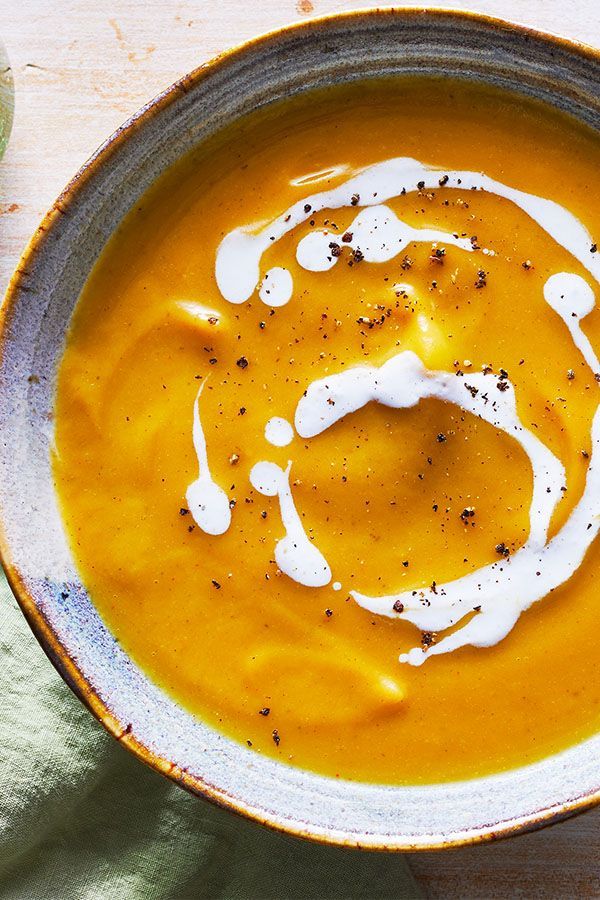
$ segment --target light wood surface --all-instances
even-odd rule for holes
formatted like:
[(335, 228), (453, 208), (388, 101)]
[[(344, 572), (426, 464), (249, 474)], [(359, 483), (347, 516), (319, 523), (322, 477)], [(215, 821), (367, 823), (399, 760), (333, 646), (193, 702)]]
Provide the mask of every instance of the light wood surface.
[[(0, 293), (5, 286), (23, 248), (41, 216), (69, 178), (98, 145), (138, 107), (178, 77), (224, 49), (258, 33), (300, 18), (364, 6), (366, 2), (323, 0), (159, 0), (0, 0), (0, 33), (13, 63), (17, 96), (15, 125), (11, 143), (0, 167)], [(410, 863), (427, 896), (443, 898), (551, 898), (600, 897), (600, 809), (540, 832), (487, 846), (410, 857)], [(477, 9), (600, 46), (600, 0), (479, 0)], [(437, 0), (436, 7), (470, 8), (469, 2)], [(404, 6), (422, 6), (409, 0)]]

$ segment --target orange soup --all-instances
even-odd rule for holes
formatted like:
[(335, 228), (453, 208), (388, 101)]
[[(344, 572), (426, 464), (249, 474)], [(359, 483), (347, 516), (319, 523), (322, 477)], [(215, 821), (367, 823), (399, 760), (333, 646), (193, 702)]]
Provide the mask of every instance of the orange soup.
[(128, 215), (98, 260), (75, 310), (56, 387), (54, 475), (72, 550), (87, 590), (115, 637), (151, 678), (188, 710), (255, 752), (331, 776), (394, 784), (424, 783), (478, 776), (531, 762), (593, 734), (600, 725), (600, 651), (593, 640), (600, 610), (596, 577), (600, 569), (600, 463), (599, 375), (600, 317), (594, 306), (600, 271), (593, 231), (600, 220), (600, 144), (596, 134), (548, 107), (464, 82), (396, 79), (358, 83), (297, 97), (253, 113), (203, 144), (166, 173)]

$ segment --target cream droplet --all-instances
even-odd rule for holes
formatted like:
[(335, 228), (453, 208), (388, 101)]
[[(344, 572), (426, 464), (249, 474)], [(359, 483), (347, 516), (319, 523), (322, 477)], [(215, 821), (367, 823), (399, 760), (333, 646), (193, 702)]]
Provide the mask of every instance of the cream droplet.
[(292, 297), (293, 289), (293, 282), (291, 274), (288, 269), (281, 267), (273, 267), (266, 274), (261, 284), (259, 291), (260, 300), (268, 306), (275, 307), (281, 307), (287, 304)]
[(186, 500), (192, 516), (197, 525), (207, 534), (215, 536), (220, 535), (227, 531), (231, 522), (231, 512), (227, 495), (224, 490), (213, 481), (208, 462), (206, 443), (199, 412), (199, 403), (204, 383), (198, 391), (194, 404), (192, 438), (197, 457), (199, 469), (199, 477), (187, 487)]
[(331, 581), (331, 570), (325, 558), (314, 544), (309, 540), (296, 509), (289, 484), (290, 463), (285, 471), (272, 462), (262, 461), (254, 465), (250, 473), (251, 484), (260, 493), (267, 496), (278, 496), (282, 521), (285, 531), (284, 537), (277, 541), (274, 552), (276, 562), (283, 573), (300, 584), (310, 587), (323, 587)]
[(281, 447), (289, 445), (293, 439), (294, 433), (292, 426), (287, 420), (281, 417), (273, 417), (266, 423), (265, 430), (265, 439), (274, 446)]

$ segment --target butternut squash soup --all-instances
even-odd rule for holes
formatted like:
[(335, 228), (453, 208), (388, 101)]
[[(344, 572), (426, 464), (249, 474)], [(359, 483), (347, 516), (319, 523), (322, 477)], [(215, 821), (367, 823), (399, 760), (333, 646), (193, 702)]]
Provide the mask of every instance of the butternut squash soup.
[(74, 313), (56, 387), (54, 475), (72, 550), (90, 595), (115, 637), (149, 676), (188, 710), (257, 753), (331, 776), (394, 784), (423, 783), (480, 776), (537, 760), (591, 735), (600, 725), (600, 648), (597, 644), (600, 504), (600, 315), (595, 307), (600, 268), (594, 233), (600, 218), (600, 143), (596, 134), (551, 108), (474, 84), (419, 78), (360, 82), (290, 99), (253, 113), (204, 143), (161, 178), (129, 214), (98, 260)]

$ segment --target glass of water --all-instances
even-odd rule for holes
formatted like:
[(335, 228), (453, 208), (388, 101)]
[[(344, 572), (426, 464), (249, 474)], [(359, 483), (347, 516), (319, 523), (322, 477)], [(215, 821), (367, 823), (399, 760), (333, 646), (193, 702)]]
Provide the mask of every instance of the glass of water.
[(0, 41), (0, 158), (3, 155), (12, 127), (14, 107), (14, 87), (12, 71), (5, 49)]

